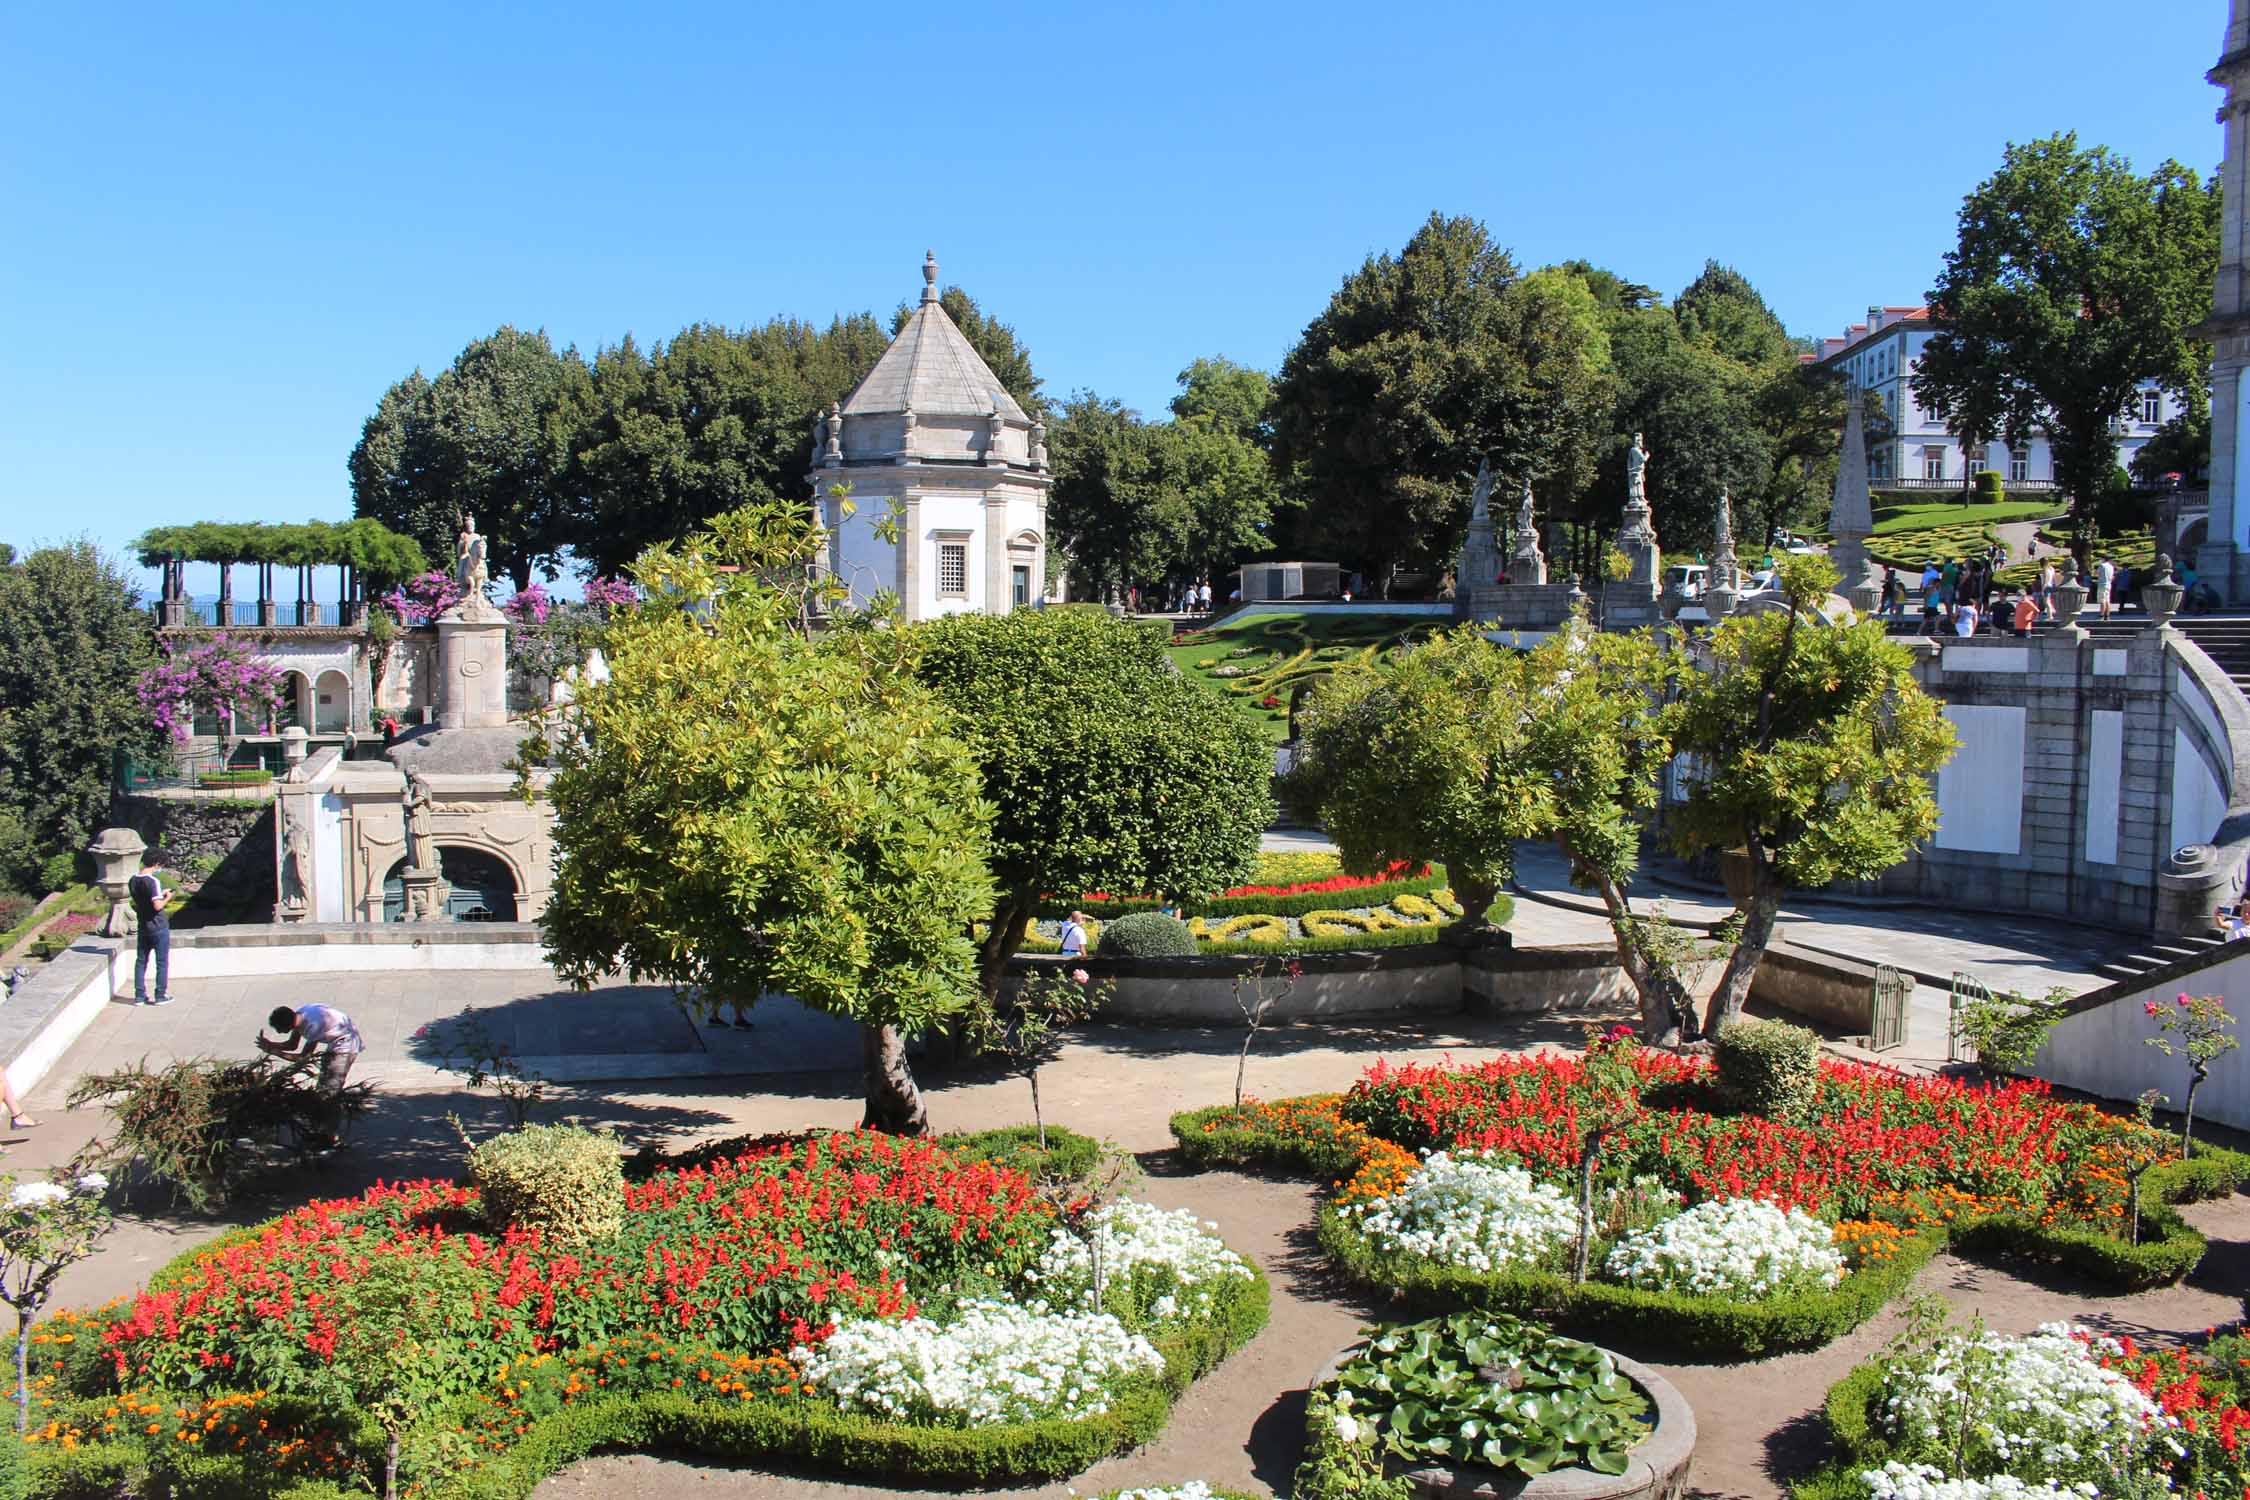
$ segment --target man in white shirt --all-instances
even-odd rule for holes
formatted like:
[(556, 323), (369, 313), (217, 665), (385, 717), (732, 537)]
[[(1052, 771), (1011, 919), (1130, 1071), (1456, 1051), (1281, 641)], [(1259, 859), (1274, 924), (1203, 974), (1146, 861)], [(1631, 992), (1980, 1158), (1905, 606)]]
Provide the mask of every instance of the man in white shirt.
[(1965, 599), (1958, 606), (1954, 628), (1957, 636), (1966, 638), (1975, 636), (1978, 626), (1978, 609), (1973, 601)]
[(1084, 957), (1087, 946), (1087, 933), (1084, 913), (1073, 909), (1061, 927), (1059, 950), (1063, 957)]
[(2112, 606), (2112, 587), (2116, 571), (2114, 562), (2105, 556), (2098, 564), (2095, 570), (2099, 616), (2103, 619), (2110, 618)]

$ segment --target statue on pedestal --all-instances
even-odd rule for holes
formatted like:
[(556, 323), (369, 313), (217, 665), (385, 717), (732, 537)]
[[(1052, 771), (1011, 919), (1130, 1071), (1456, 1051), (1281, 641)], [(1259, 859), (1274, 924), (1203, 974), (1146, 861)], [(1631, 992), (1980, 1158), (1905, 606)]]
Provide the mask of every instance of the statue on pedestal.
[(1491, 589), (1497, 582), (1500, 570), (1498, 546), (1489, 508), (1493, 478), (1488, 461), (1481, 461), (1473, 487), (1471, 514), (1456, 569), (1455, 588), (1456, 614), (1464, 618), (1475, 617), (1475, 591)]
[(1625, 456), (1627, 494), (1626, 506), (1646, 508), (1645, 473), (1650, 456), (1645, 448), (1643, 435), (1636, 431)]
[(1540, 548), (1534, 511), (1534, 496), (1528, 476), (1524, 481), (1515, 523), (1516, 540), (1510, 568), (1511, 582), (1524, 585), (1544, 585), (1548, 582), (1546, 558)]
[(832, 467), (842, 464), (841, 440), (842, 426), (842, 416), (839, 403), (832, 402), (825, 421), (825, 433), (823, 455), (823, 465)]
[(485, 538), (476, 532), (473, 513), (459, 512), (456, 519), (459, 528), (457, 539), (456, 579), (466, 597), (481, 597), (489, 581)]
[(434, 871), (438, 868), (432, 821), (432, 795), (428, 783), (419, 774), (408, 772), (403, 799), (407, 854), (406, 864), (409, 871)]

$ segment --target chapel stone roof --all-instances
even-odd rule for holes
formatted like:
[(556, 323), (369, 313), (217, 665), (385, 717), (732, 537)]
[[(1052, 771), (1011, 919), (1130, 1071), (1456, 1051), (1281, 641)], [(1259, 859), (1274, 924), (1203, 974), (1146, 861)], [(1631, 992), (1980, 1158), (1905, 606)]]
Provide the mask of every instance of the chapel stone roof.
[(870, 372), (841, 405), (842, 416), (897, 415), (911, 409), (918, 418), (941, 415), (987, 417), (996, 405), (1006, 420), (1027, 424), (1030, 419), (939, 304), (936, 282), (938, 266), (931, 251), (923, 264), (925, 286), (921, 303)]

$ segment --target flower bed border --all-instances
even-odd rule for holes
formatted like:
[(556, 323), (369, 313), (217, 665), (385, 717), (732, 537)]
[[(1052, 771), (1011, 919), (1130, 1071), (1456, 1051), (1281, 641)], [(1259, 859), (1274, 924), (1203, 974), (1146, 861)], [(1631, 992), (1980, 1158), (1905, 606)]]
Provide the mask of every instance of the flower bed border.
[[(473, 1489), (454, 1492), (484, 1500), (521, 1500), (558, 1469), (599, 1450), (677, 1451), (718, 1458), (789, 1458), (855, 1476), (943, 1482), (1014, 1482), (1065, 1477), (1156, 1437), (1187, 1387), (1262, 1330), (1270, 1312), (1270, 1286), (1263, 1272), (1246, 1260), (1252, 1275), (1223, 1284), (1208, 1322), (1149, 1335), (1165, 1362), (1163, 1375), (1124, 1382), (1104, 1414), (968, 1428), (921, 1426), (841, 1411), (815, 1398), (776, 1398), (737, 1404), (658, 1392), (592, 1401), (536, 1418), (513, 1445), (476, 1467)], [(89, 1443), (38, 1453), (38, 1495), (85, 1495), (113, 1492), (115, 1478), (146, 1466), (136, 1444)], [(365, 1491), (314, 1477), (277, 1487), (240, 1459), (194, 1456), (180, 1460), (197, 1471), (196, 1494), (214, 1500), (256, 1496), (268, 1500), (342, 1500)], [(383, 1443), (371, 1418), (363, 1418), (352, 1446), (366, 1454), (379, 1454)], [(480, 1406), (464, 1400), (441, 1409), (435, 1420), (458, 1420)], [(205, 1244), (160, 1269), (159, 1277), (213, 1247)]]
[[(2192, 1271), (2207, 1249), (2207, 1239), (2165, 1204), (2221, 1195), (2250, 1176), (2250, 1155), (2201, 1147), (2197, 1158), (2153, 1167), (2143, 1181), (2143, 1243), (2130, 1247), (2089, 1230), (2042, 1225), (2025, 1214), (1994, 1215), (1903, 1238), (1893, 1260), (1849, 1274), (1836, 1289), (1754, 1301), (1646, 1290), (1593, 1281), (1576, 1284), (1557, 1272), (1481, 1273), (1375, 1248), (1332, 1202), (1321, 1205), (1315, 1218), (1315, 1237), (1329, 1258), (1351, 1279), (1422, 1309), (1472, 1305), (1540, 1317), (1572, 1332), (1685, 1355), (1737, 1358), (1823, 1346), (1860, 1325), (1903, 1291), (1932, 1256), (1949, 1245), (2056, 1262), (2129, 1292), (2174, 1283)], [(1197, 1166), (1263, 1166), (1342, 1178), (1361, 1163), (1357, 1148), (1343, 1140), (1313, 1141), (1239, 1123), (1204, 1129), (1234, 1108), (1223, 1105), (1175, 1114), (1169, 1126), (1183, 1158)]]

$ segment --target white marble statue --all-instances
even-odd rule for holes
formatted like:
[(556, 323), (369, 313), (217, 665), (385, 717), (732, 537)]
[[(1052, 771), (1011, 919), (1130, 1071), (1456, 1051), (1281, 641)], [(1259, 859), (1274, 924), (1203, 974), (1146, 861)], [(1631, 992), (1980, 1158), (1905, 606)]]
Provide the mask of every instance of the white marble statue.
[(1650, 456), (1645, 447), (1642, 433), (1636, 432), (1625, 456), (1626, 476), (1626, 504), (1631, 505), (1646, 505), (1645, 473)]
[(464, 512), (458, 514), (456, 577), (465, 597), (482, 599), (489, 580), (485, 538), (476, 532), (473, 514)]

